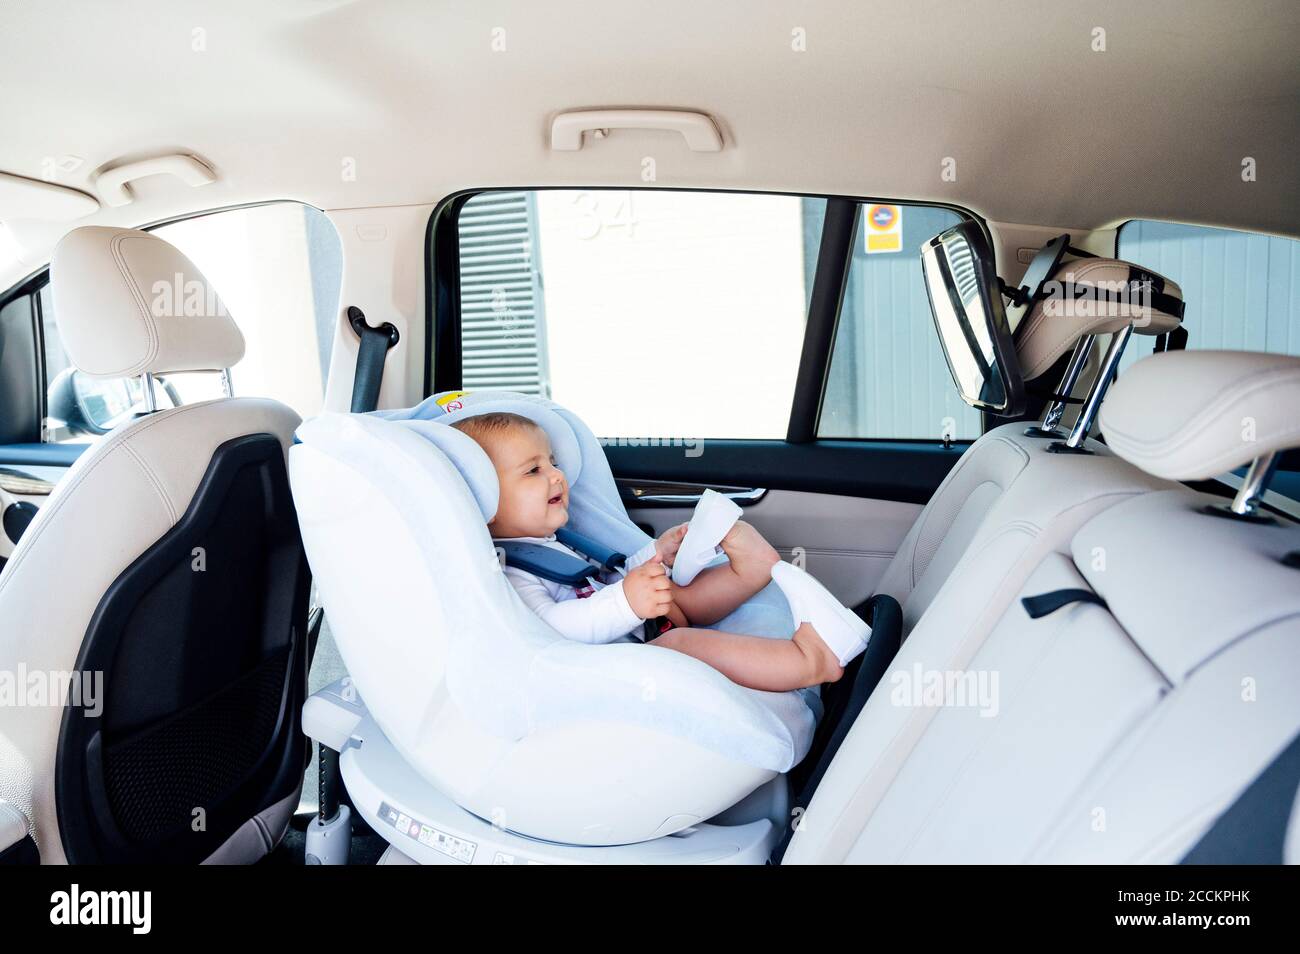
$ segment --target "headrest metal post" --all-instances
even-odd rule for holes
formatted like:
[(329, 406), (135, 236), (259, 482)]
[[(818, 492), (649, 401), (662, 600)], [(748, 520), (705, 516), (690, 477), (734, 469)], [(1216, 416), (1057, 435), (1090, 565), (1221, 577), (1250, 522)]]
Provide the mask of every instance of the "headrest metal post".
[(146, 413), (151, 414), (157, 411), (156, 397), (154, 390), (154, 378), (151, 372), (144, 372), (141, 376), (141, 381), (143, 386), (145, 406)]
[(1258, 506), (1270, 480), (1277, 461), (1277, 452), (1269, 452), (1253, 461), (1230, 507), (1232, 513), (1242, 516), (1254, 516), (1258, 510)]
[(1087, 436), (1125, 348), (1133, 333), (1133, 324), (1129, 324), (1115, 334), (1098, 371), (1096, 379), (1082, 406), (1071, 433), (1065, 442), (1065, 446), (1071, 450), (1080, 448)]
[[(1086, 335), (1077, 342), (1057, 392), (1062, 397), (1069, 397), (1074, 388), (1091, 352), (1095, 338), (1095, 335)], [(1040, 429), (1045, 433), (1055, 432), (1067, 407), (1065, 400), (1056, 400), (1049, 405)]]
[(220, 370), (220, 379), (223, 397), (229, 398), (233, 396), (230, 375), (230, 369), (227, 367)]

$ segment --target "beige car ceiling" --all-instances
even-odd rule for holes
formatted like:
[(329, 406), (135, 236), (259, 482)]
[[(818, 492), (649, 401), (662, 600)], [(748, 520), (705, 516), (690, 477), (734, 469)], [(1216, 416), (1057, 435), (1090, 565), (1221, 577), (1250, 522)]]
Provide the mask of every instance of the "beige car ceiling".
[[(733, 0), (635, 2), (234, 0), (218, 4), (168, 0), (24, 2), (0, 1), (0, 171), (96, 194), (96, 173), (124, 162), (174, 154), (195, 155), (214, 170), (217, 181), (196, 188), (160, 175), (132, 183), (136, 201), (68, 222), (4, 217), (9, 234), (0, 245), (0, 288), (44, 264), (57, 237), (80, 224), (140, 225), (212, 208), (276, 199), (298, 199), (328, 210), (431, 204), (455, 190), (485, 186), (606, 185), (792, 191), (955, 203), (998, 223), (1103, 234), (1129, 218), (1155, 218), (1300, 236), (1300, 3), (1282, 1), (1151, 0), (1079, 4), (1005, 0), (841, 0), (803, 3)], [(719, 153), (692, 153), (677, 133), (620, 129), (571, 153), (550, 150), (550, 123), (557, 112), (588, 107), (654, 107), (698, 110), (714, 118), (725, 144)], [(643, 179), (646, 156), (654, 159), (654, 182)]]

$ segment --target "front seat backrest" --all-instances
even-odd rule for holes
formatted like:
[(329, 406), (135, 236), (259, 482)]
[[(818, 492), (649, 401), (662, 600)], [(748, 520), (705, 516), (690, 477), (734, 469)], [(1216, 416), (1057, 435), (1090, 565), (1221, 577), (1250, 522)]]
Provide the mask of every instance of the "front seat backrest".
[[(33, 521), (0, 577), (0, 670), (27, 672), (49, 690), (43, 703), (0, 708), (0, 796), (24, 813), (44, 863), (250, 861), (266, 852), (282, 834), (297, 800), (304, 764), (304, 742), (295, 725), (305, 690), (307, 572), (285, 470), (285, 452), (300, 418), (287, 407), (272, 400), (227, 398), (147, 413), (112, 431), (83, 454)], [(51, 266), (55, 312), (70, 360), (84, 373), (102, 378), (225, 369), (243, 355), (243, 337), (201, 274), (178, 250), (145, 231), (89, 226), (74, 230), (58, 244)]]

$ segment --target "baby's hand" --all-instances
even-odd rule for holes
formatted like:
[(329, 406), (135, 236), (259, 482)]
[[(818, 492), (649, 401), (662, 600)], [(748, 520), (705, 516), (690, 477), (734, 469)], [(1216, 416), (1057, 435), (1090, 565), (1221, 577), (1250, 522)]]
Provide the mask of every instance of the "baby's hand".
[(625, 596), (634, 613), (642, 619), (654, 619), (667, 614), (674, 605), (669, 581), (661, 557), (657, 556), (629, 572), (622, 582)]
[(671, 567), (675, 561), (675, 557), (687, 532), (688, 524), (684, 523), (671, 528), (663, 533), (655, 542), (657, 553), (665, 565)]

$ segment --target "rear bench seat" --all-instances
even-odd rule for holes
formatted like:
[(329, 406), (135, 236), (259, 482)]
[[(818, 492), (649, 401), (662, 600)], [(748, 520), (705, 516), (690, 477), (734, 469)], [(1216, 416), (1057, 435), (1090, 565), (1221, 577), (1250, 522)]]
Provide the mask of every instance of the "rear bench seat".
[[(1102, 429), (1128, 463), (1104, 452), (1091, 457), (1035, 456), (996, 505), (858, 717), (822, 780), (785, 854), (785, 862), (1178, 862), (1300, 728), (1300, 570), (1283, 560), (1300, 549), (1300, 527), (1279, 517), (1263, 521), (1224, 515), (1219, 499), (1163, 483), (1163, 479), (1200, 480), (1300, 442), (1300, 358), (1237, 353), (1177, 352), (1148, 357), (1126, 373), (1101, 411)], [(988, 693), (935, 706), (923, 693), (932, 673)], [(1033, 620), (1020, 600), (1065, 589), (1082, 590), (1085, 598)]]
[[(1068, 442), (1077, 449), (1068, 454), (1055, 454), (1066, 434), (1013, 422), (990, 431), (975, 442), (941, 484), (904, 539), (869, 604), (878, 638), (846, 672), (846, 677), (823, 691), (825, 714), (807, 758), (790, 773), (794, 814), (804, 811), (852, 723), (888, 665), (900, 639), (905, 640), (930, 607), (958, 565), (975, 551), (975, 541), (982, 538), (987, 549), (974, 558), (986, 561), (999, 552), (1006, 568), (1027, 557), (1019, 551), (1030, 544), (1020, 523), (1027, 516), (1047, 523), (1088, 504), (1109, 505), (1121, 496), (1162, 486), (1129, 467), (1118, 467), (1106, 446), (1086, 438), (1095, 412), (1112, 380), (1110, 374), (1097, 374)], [(1112, 335), (1103, 368), (1113, 368), (1132, 334), (1161, 335), (1179, 328), (1181, 318), (1148, 304), (1101, 296), (1088, 307), (1063, 307), (1060, 297), (1036, 301), (1016, 331), (1016, 368), (1004, 368), (1002, 373), (1034, 379), (1047, 375), (1067, 354), (1074, 352), (1060, 389), (1069, 393), (1096, 336)], [(1134, 266), (1116, 260), (1091, 259), (1083, 270), (1074, 262), (1063, 263), (1051, 277), (1058, 287), (1082, 288), (1092, 282), (1108, 282), (1129, 275)], [(999, 612), (1019, 584), (989, 580), (985, 585), (998, 599), (986, 606), (982, 597), (960, 609), (969, 616), (972, 605)], [(1174, 300), (1181, 300), (1178, 285), (1155, 275)], [(883, 607), (879, 597), (893, 597), (902, 612)], [(1049, 406), (1047, 416), (1053, 424), (1060, 415)], [(787, 842), (774, 855), (779, 859)]]

